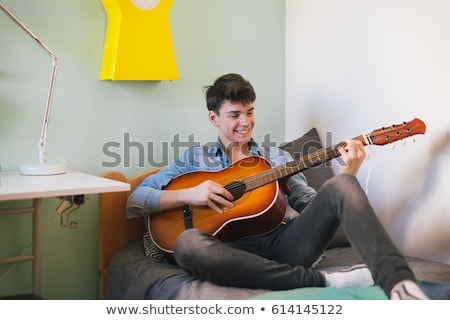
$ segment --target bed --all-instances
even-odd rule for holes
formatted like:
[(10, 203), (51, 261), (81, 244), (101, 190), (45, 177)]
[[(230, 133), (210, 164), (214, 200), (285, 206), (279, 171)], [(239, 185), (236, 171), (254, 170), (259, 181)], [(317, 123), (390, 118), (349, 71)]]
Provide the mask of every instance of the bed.
[[(328, 299), (338, 300), (349, 299), (388, 299), (378, 286), (340, 289), (328, 288), (302, 288), (291, 290), (270, 291), (218, 286), (209, 282), (197, 279), (180, 268), (161, 259), (145, 257), (142, 241), (145, 230), (143, 218), (129, 214), (126, 210), (126, 202), (130, 193), (147, 176), (160, 170), (155, 168), (128, 178), (118, 171), (105, 172), (102, 177), (129, 183), (131, 187), (131, 191), (103, 194), (99, 196), (99, 299), (142, 299), (168, 300), (173, 299), (193, 299), (197, 300), (210, 299), (216, 300), (231, 299), (307, 299), (311, 300)], [(423, 290), (433, 299), (450, 299), (450, 265), (413, 257), (407, 257), (408, 262), (414, 271)], [(328, 269), (360, 263), (362, 260), (358, 253), (350, 246), (342, 230), (338, 230), (334, 239), (324, 254), (324, 258), (316, 268)], [(312, 129), (297, 139), (281, 146), (295, 157), (300, 153), (304, 154), (316, 149), (321, 149), (322, 145), (316, 129)], [(322, 183), (334, 175), (332, 167), (327, 162), (315, 167), (303, 171), (311, 186), (319, 189)]]

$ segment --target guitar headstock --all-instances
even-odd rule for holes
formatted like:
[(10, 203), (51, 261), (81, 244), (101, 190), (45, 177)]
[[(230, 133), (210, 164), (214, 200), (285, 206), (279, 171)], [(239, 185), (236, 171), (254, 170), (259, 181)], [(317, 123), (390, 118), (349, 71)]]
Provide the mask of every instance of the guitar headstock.
[(387, 127), (383, 127), (379, 129), (373, 131), (366, 136), (372, 144), (377, 145), (383, 145), (387, 144), (418, 134), (424, 134), (426, 130), (426, 124), (421, 120), (417, 118), (409, 122), (405, 122)]

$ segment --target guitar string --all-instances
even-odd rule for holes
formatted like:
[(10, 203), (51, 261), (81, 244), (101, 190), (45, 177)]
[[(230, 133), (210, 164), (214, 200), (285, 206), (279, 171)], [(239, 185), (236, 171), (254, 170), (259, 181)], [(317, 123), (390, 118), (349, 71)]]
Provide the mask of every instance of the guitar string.
[[(299, 169), (302, 170), (316, 165), (327, 160), (333, 155), (338, 155), (337, 147), (340, 145), (335, 146), (326, 148), (318, 151), (316, 156), (319, 161), (317, 164), (311, 159), (311, 154), (306, 155), (274, 169), (275, 170), (268, 170), (271, 172), (262, 172), (250, 177), (243, 179), (242, 183), (238, 183), (235, 185), (227, 185), (227, 190), (234, 195), (238, 194), (242, 194), (247, 191), (249, 191), (268, 183), (275, 181), (278, 176), (284, 171), (284, 176), (298, 172)], [(288, 173), (286, 170), (289, 168), (296, 168)], [(303, 165), (303, 168), (300, 166)]]
[[(301, 157), (292, 161), (267, 172), (265, 171), (244, 179), (243, 180), (245, 184), (250, 186), (249, 190), (251, 190), (266, 183), (272, 182), (277, 179), (280, 175), (285, 176), (314, 166), (320, 163), (325, 161), (330, 158), (334, 155), (338, 155), (337, 146), (328, 147), (328, 148), (317, 151), (315, 158), (319, 159), (318, 163), (315, 163), (310, 154)], [(263, 183), (258, 182), (263, 180)]]
[[(316, 152), (314, 158), (317, 158), (318, 162), (317, 163), (311, 158), (314, 154), (308, 154), (283, 165), (273, 169), (256, 174), (242, 180), (243, 184), (238, 184), (235, 186), (229, 186), (228, 191), (234, 195), (250, 191), (268, 183), (275, 181), (283, 171), (282, 177), (287, 176), (296, 172), (304, 170), (308, 168), (313, 167), (327, 160), (340, 155), (338, 147), (346, 145), (343, 141), (336, 145), (319, 150)], [(367, 145), (367, 143), (363, 136), (359, 136), (353, 139), (358, 140)], [(287, 168), (296, 168), (290, 172), (287, 172)]]
[[(344, 146), (344, 141), (338, 144), (316, 152), (319, 162), (315, 163), (311, 159), (311, 154), (308, 154), (283, 165), (273, 169), (274, 170), (268, 170), (242, 180), (243, 183), (238, 183), (237, 186), (231, 187), (228, 190), (234, 195), (234, 191), (238, 192), (239, 195), (257, 188), (265, 184), (275, 181), (281, 172), (284, 171), (283, 177), (290, 175), (285, 171), (289, 168), (298, 168), (291, 172), (292, 174), (299, 170), (301, 171), (319, 164), (332, 158), (333, 154), (336, 157), (340, 155), (337, 149), (340, 146)], [(370, 178), (371, 168), (371, 154), (369, 154), (366, 164), (367, 164), (367, 173), (365, 189), (366, 194), (368, 194), (368, 186)], [(367, 139), (368, 136), (360, 135), (352, 140), (357, 140), (370, 147), (372, 139)], [(382, 130), (385, 135), (387, 130)], [(392, 131), (395, 127), (388, 131), (388, 132)], [(326, 158), (321, 159), (322, 155)], [(306, 163), (312, 164), (310, 166)], [(303, 165), (303, 168), (300, 166)], [(372, 152), (371, 147), (370, 150)]]

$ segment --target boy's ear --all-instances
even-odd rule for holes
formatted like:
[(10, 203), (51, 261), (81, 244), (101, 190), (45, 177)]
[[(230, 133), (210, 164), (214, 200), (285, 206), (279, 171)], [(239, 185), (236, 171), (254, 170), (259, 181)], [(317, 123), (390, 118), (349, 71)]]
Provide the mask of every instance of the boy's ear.
[(215, 126), (217, 125), (217, 115), (214, 111), (210, 110), (208, 114), (208, 118), (211, 123)]

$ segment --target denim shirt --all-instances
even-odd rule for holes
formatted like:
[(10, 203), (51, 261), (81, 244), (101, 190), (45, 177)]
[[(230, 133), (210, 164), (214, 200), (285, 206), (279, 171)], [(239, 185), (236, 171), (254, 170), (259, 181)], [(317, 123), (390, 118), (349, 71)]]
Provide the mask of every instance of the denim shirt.
[[(160, 198), (164, 190), (162, 190), (170, 181), (180, 175), (188, 172), (201, 170), (206, 171), (219, 171), (231, 165), (230, 160), (225, 153), (223, 145), (218, 141), (209, 145), (191, 147), (180, 155), (176, 160), (166, 167), (156, 173), (149, 176), (133, 191), (128, 200), (127, 205), (129, 211), (142, 216), (148, 216), (154, 213), (161, 211), (159, 206)], [(301, 173), (297, 173), (289, 178), (287, 182), (289, 190), (287, 196), (288, 204), (288, 209), (293, 208), (296, 212), (290, 210), (289, 217), (302, 211), (315, 195), (316, 191), (312, 188), (308, 186), (305, 176)], [(263, 157), (269, 162), (272, 167), (276, 167), (293, 160), (291, 155), (287, 152), (276, 147), (258, 146), (252, 139), (250, 142), (252, 156), (258, 156)]]

